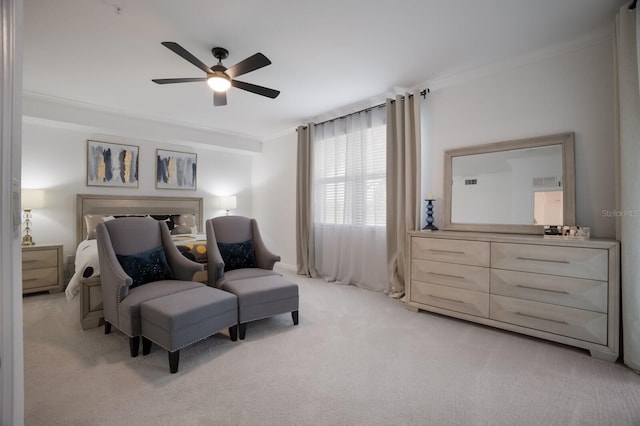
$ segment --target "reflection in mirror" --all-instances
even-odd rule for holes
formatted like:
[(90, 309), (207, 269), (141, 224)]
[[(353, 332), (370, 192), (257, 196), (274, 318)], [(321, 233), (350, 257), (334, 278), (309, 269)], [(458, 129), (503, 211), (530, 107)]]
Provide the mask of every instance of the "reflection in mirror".
[(534, 190), (534, 217), (533, 224), (542, 225), (546, 225), (559, 224), (563, 223), (563, 205), (563, 195), (562, 190), (544, 191), (546, 190)]
[[(458, 223), (514, 224), (524, 224), (555, 225), (562, 224), (562, 205), (557, 203), (557, 198), (553, 199), (546, 196), (548, 192), (562, 192), (562, 145), (549, 146), (452, 157), (452, 199), (451, 222)], [(536, 219), (534, 205), (539, 213)]]
[(575, 225), (575, 193), (573, 133), (563, 134), (454, 149), (445, 152), (445, 229), (454, 230), (542, 234), (542, 225)]

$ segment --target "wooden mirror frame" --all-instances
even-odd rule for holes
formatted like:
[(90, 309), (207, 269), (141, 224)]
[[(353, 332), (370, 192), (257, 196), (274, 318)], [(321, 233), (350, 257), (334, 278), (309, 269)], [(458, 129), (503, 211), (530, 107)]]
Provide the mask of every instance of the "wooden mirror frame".
[(451, 223), (452, 201), (452, 161), (454, 157), (495, 152), (556, 145), (562, 145), (563, 183), (563, 225), (575, 226), (575, 168), (574, 145), (574, 132), (546, 136), (493, 143), (454, 149), (445, 151), (444, 160), (444, 224), (443, 229), (447, 230), (479, 232), (510, 233), (543, 235), (543, 225), (513, 224), (491, 224)]

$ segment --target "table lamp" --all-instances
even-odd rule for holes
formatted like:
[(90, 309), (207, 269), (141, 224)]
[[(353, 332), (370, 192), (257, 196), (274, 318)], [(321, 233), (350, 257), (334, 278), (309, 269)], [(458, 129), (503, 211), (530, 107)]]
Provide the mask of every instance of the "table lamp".
[(44, 190), (40, 189), (22, 189), (21, 199), (21, 203), (24, 214), (23, 213), (24, 221), (24, 235), (22, 241), (22, 246), (30, 246), (35, 245), (31, 235), (31, 210), (44, 207)]
[(226, 215), (229, 215), (229, 210), (231, 209), (235, 209), (237, 206), (237, 200), (236, 196), (222, 196), (224, 197), (220, 197), (220, 207), (225, 210), (226, 210)]

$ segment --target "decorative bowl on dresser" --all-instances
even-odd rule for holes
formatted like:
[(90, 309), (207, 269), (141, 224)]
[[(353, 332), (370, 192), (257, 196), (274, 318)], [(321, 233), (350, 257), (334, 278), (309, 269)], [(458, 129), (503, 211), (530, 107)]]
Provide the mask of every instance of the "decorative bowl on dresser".
[(54, 244), (40, 244), (31, 246), (22, 246), (22, 280), (23, 294), (27, 294), (46, 291), (52, 292), (59, 292), (64, 289), (63, 268), (63, 246)]
[(620, 311), (619, 246), (618, 241), (595, 239), (546, 239), (538, 235), (522, 235), (448, 231), (428, 232), (414, 231), (409, 233), (409, 260), (407, 275), (410, 279), (407, 289), (407, 308), (414, 311), (421, 309), (590, 350), (592, 356), (614, 363), (619, 354)]

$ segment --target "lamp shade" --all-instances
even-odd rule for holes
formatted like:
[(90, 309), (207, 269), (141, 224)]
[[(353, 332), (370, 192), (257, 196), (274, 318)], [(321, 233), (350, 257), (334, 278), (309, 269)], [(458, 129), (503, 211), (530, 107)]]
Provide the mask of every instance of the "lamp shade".
[(40, 189), (22, 189), (21, 198), (21, 204), (23, 210), (35, 209), (44, 207), (44, 190)]
[(236, 196), (222, 196), (224, 197), (220, 197), (220, 208), (227, 210), (234, 209), (237, 207), (237, 200)]

